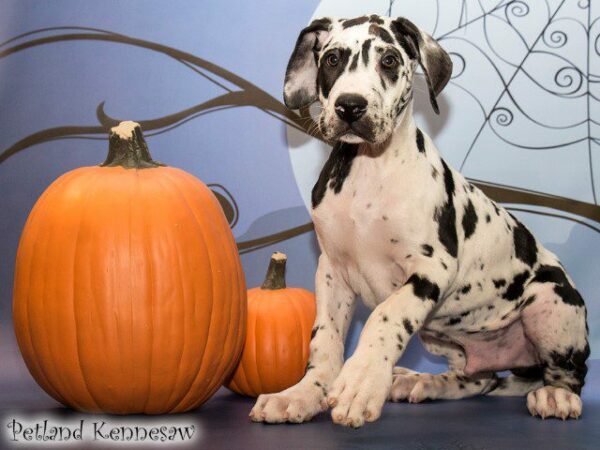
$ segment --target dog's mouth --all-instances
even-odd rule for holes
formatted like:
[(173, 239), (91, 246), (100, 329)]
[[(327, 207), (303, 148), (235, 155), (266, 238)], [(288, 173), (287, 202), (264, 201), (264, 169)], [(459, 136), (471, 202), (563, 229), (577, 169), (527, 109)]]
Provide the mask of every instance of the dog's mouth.
[(373, 133), (371, 125), (362, 121), (359, 121), (349, 124), (342, 122), (337, 126), (339, 128), (333, 137), (332, 141), (341, 141), (351, 143), (356, 143), (365, 142), (372, 143), (374, 139)]

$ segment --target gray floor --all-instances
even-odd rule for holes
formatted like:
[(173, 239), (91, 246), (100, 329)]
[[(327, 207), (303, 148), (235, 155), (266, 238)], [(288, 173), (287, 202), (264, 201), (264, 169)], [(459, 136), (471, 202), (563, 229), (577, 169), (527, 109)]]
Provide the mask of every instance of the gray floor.
[[(380, 420), (357, 430), (347, 429), (333, 424), (327, 414), (322, 414), (309, 423), (300, 425), (267, 425), (251, 423), (247, 416), (253, 400), (241, 397), (222, 389), (200, 409), (191, 413), (165, 417), (129, 417), (124, 420), (151, 424), (163, 420), (170, 420), (182, 424), (194, 423), (198, 429), (198, 438), (192, 447), (215, 450), (222, 449), (275, 449), (279, 450), (304, 449), (436, 449), (485, 450), (498, 449), (600, 449), (600, 363), (593, 362), (584, 393), (584, 413), (582, 419), (563, 422), (555, 419), (542, 420), (529, 417), (523, 398), (476, 398), (457, 401), (438, 401), (417, 405), (388, 403)], [(1, 434), (5, 434), (7, 421), (14, 416), (50, 417), (61, 420), (123, 420), (113, 416), (93, 416), (80, 414), (60, 407), (28, 380), (23, 380), (18, 386), (2, 386), (0, 393)], [(2, 444), (7, 447), (6, 436)]]

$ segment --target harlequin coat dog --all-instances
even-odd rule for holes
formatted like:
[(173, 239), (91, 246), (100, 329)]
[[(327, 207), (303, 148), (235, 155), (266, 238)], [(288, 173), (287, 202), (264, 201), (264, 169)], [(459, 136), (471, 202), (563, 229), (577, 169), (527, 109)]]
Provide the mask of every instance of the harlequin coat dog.
[[(418, 128), (412, 117), (414, 72), (420, 66), (427, 82), (432, 108), (438, 113), (436, 98), (451, 77), (452, 60), (434, 39), (405, 18), (391, 19), (373, 15), (347, 20), (319, 19), (301, 32), (287, 69), (283, 96), (288, 107), (295, 109), (320, 101), (322, 106), (317, 123), (322, 134), (334, 147), (312, 192), (312, 216), (321, 250), (316, 277), (317, 313), (310, 348), (310, 357), (304, 378), (296, 385), (279, 393), (260, 396), (250, 414), (252, 420), (268, 422), (303, 422), (330, 407), (335, 423), (356, 427), (379, 418), (386, 399), (416, 403), (428, 399), (456, 399), (479, 394), (498, 395), (527, 395), (527, 407), (532, 415), (578, 418), (583, 408), (579, 395), (584, 382), (589, 351), (585, 304), (555, 255), (543, 247), (522, 223), (445, 163), (427, 135)], [(449, 372), (438, 375), (424, 374), (393, 366), (416, 333), (428, 351), (448, 358)], [(343, 355), (344, 341), (358, 295), (373, 310), (362, 331), (356, 352), (344, 363)], [(495, 371), (512, 370), (511, 376), (499, 378)]]

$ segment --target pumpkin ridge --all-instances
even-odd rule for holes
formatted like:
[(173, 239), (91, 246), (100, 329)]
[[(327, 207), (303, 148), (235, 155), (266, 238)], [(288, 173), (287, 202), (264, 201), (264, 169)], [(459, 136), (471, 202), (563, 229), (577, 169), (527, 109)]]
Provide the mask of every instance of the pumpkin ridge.
[[(171, 383), (172, 388), (166, 402), (166, 409), (171, 410), (174, 402), (176, 405), (182, 396), (174, 400), (173, 397), (177, 392), (189, 392), (189, 388), (192, 383), (187, 383), (186, 390), (178, 389), (180, 383), (179, 379), (181, 371), (181, 364), (188, 339), (186, 339), (186, 326), (185, 322), (181, 327), (183, 334), (182, 343), (176, 347), (180, 348), (177, 367), (174, 379)], [(181, 260), (181, 248), (176, 238), (174, 242), (176, 258), (178, 279), (179, 283), (176, 283), (180, 292), (180, 296), (182, 305), (184, 321), (187, 316), (186, 311), (187, 298), (182, 284), (184, 284), (180, 268), (182, 267)], [(159, 177), (156, 177), (156, 179), (163, 189), (167, 190)], [(189, 205), (185, 202), (180, 200), (188, 210), (189, 212)], [(178, 190), (178, 196), (180, 194)]]
[[(272, 332), (265, 329), (267, 328), (261, 319), (265, 317), (263, 311), (265, 308), (266, 301), (261, 301), (264, 299), (258, 299), (256, 312), (255, 315), (256, 324), (255, 329), (255, 355), (254, 362), (256, 367), (258, 384), (262, 393), (263, 389), (263, 379), (267, 385), (269, 383), (267, 377), (268, 373), (263, 370), (264, 364), (262, 363), (264, 350), (263, 346), (257, 348), (256, 342), (271, 342)], [(266, 335), (266, 340), (262, 337)], [(270, 325), (269, 321), (266, 325)]]
[[(305, 332), (308, 333), (304, 336), (310, 336), (313, 327), (316, 319), (316, 303), (314, 294), (305, 289), (301, 289), (303, 296), (303, 302), (309, 302), (312, 307), (310, 312), (305, 308), (301, 308), (303, 314), (306, 320), (309, 325)], [(303, 357), (307, 362), (310, 355), (310, 340), (307, 346), (303, 346)]]
[[(160, 264), (157, 265), (156, 259), (152, 257), (154, 250), (150, 246), (148, 239), (144, 239), (144, 251), (148, 265), (151, 298), (150, 305), (150, 317), (152, 324), (152, 331), (150, 334), (151, 345), (150, 346), (150, 369), (149, 374), (148, 389), (143, 411), (147, 414), (156, 414), (156, 409), (170, 411), (167, 404), (171, 401), (172, 393), (168, 396), (165, 402), (165, 395), (157, 396), (156, 384), (156, 380), (152, 378), (151, 374), (155, 372), (152, 368), (156, 361), (155, 354), (161, 355), (165, 350), (159, 337), (158, 341), (155, 324), (157, 315), (160, 317), (162, 299), (158, 294), (158, 287), (155, 274), (160, 272)], [(155, 222), (154, 217), (147, 214), (147, 211), (151, 211), (155, 206), (154, 200), (146, 199), (146, 202), (140, 212), (145, 236), (153, 235), (154, 231), (149, 226)], [(162, 192), (168, 191), (161, 182), (164, 177), (166, 169), (160, 169), (160, 176), (157, 172), (151, 176), (136, 171), (136, 177), (138, 178), (140, 186), (145, 183), (149, 183), (160, 186)], [(185, 311), (185, 299), (175, 306), (180, 307)], [(184, 396), (188, 394), (187, 388), (176, 401), (178, 401)], [(185, 351), (185, 346), (175, 345), (183, 352)], [(177, 387), (176, 382), (171, 382), (172, 390)], [(154, 397), (152, 401), (155, 404), (149, 405), (149, 401), (150, 397)], [(179, 377), (180, 367), (178, 366), (177, 378)], [(181, 275), (179, 272), (178, 276), (181, 281)], [(175, 254), (179, 255), (179, 251), (176, 251)], [(169, 242), (172, 242), (170, 234)], [(183, 327), (185, 331), (185, 323)], [(163, 384), (162, 381), (159, 386)]]
[[(212, 299), (210, 311), (210, 317), (209, 326), (207, 330), (201, 357), (197, 358), (199, 362), (195, 371), (195, 375), (188, 384), (188, 388), (185, 393), (178, 398), (169, 405), (169, 412), (177, 412), (192, 409), (196, 399), (192, 399), (190, 404), (190, 394), (194, 394), (194, 387), (198, 382), (199, 374), (206, 368), (204, 359), (211, 335), (210, 330), (213, 319), (215, 296), (215, 285), (213, 277), (212, 265), (212, 261), (209, 248), (204, 237), (202, 230), (202, 225), (187, 199), (184, 193), (180, 190), (178, 185), (170, 176), (170, 171), (165, 171), (165, 178), (168, 179), (171, 187), (177, 194), (182, 204), (194, 219), (195, 226), (202, 237), (200, 240), (203, 246), (205, 255), (208, 262), (211, 284)], [(183, 408), (179, 405), (187, 403), (189, 404)]]
[[(91, 195), (91, 186), (93, 186), (92, 181), (96, 181), (99, 175), (92, 173), (87, 181), (87, 184), (85, 194), (86, 201), (83, 201), (81, 208), (78, 213), (78, 217), (77, 234), (74, 245), (75, 249), (73, 256), (73, 277), (72, 290), (71, 309), (72, 307), (74, 317), (77, 317), (76, 308), (76, 291), (75, 286), (76, 276), (75, 278), (77, 259), (77, 255), (79, 251), (79, 246), (81, 230), (81, 224), (85, 213), (90, 203), (88, 200)], [(83, 386), (89, 395), (95, 408), (99, 411), (101, 410), (100, 404), (97, 399), (93, 394), (88, 383), (86, 374), (82, 364), (79, 328), (76, 320), (74, 320), (73, 325), (75, 333), (75, 346), (77, 354), (77, 359), (78, 367), (83, 384)]]
[[(171, 172), (171, 170), (165, 171), (165, 176), (163, 181), (167, 181), (170, 189), (176, 192), (183, 208), (188, 211), (189, 216), (198, 235), (203, 237), (199, 239), (203, 246), (206, 258), (209, 262), (209, 269), (208, 271), (211, 275), (211, 289), (213, 293), (213, 306), (215, 295), (215, 286), (219, 286), (214, 280), (212, 268), (211, 251), (205, 240), (202, 227), (202, 223), (198, 220), (198, 216), (192, 207), (185, 193), (179, 186), (176, 179)], [(194, 373), (198, 374), (186, 383), (186, 389), (181, 391), (186, 393), (173, 400), (169, 397), (168, 408), (169, 411), (174, 411), (178, 406), (191, 391), (197, 376), (201, 371), (203, 362), (203, 358), (197, 358), (200, 362)], [(207, 332), (207, 336), (210, 336), (210, 326)], [(211, 316), (214, 309), (211, 305)], [(185, 408), (187, 409), (193, 409), (193, 406)], [(205, 342), (208, 346), (208, 337)], [(220, 371), (214, 370), (213, 374)], [(182, 351), (181, 356), (184, 356)]]
[[(235, 387), (236, 392), (241, 394), (243, 391), (248, 392), (252, 392), (255, 396), (256, 393), (250, 384), (246, 375), (245, 362), (243, 359), (241, 359), (238, 366), (239, 370), (240, 370), (239, 375), (240, 375), (239, 380), (231, 380), (231, 382)], [(244, 349), (245, 352), (245, 346)], [(239, 386), (238, 384), (239, 381)]]
[[(218, 390), (226, 379), (231, 373), (237, 364), (241, 355), (243, 342), (242, 339), (245, 335), (245, 320), (241, 320), (240, 316), (243, 316), (242, 311), (246, 302), (245, 295), (241, 295), (244, 301), (236, 305), (234, 302), (227, 302), (229, 308), (226, 312), (225, 316), (227, 321), (227, 333), (224, 343), (230, 342), (231, 349), (233, 352), (232, 357), (222, 359), (219, 368), (223, 367), (226, 376), (221, 381), (214, 384), (214, 389), (210, 395)], [(216, 253), (217, 258), (223, 257), (228, 266), (235, 267), (242, 263), (233, 259), (233, 254), (237, 254), (237, 248), (234, 241), (228, 238), (231, 236), (227, 234), (227, 240), (232, 247), (231, 252), (222, 252), (220, 248)], [(204, 187), (205, 195), (211, 199), (215, 209), (214, 212), (220, 216), (223, 226), (230, 228), (220, 204), (212, 191)], [(231, 298), (236, 290), (234, 285), (233, 280), (225, 280), (225, 289), (223, 295), (227, 298)], [(232, 321), (232, 314), (236, 312), (240, 329), (232, 339), (233, 327), (229, 326)], [(208, 221), (208, 225), (214, 232), (215, 226), (213, 221)], [(241, 270), (236, 272), (241, 276)], [(227, 353), (227, 348), (224, 348), (224, 353)], [(236, 280), (239, 284), (239, 275)], [(221, 245), (229, 243), (225, 242)]]
[(297, 337), (299, 341), (300, 345), (298, 349), (302, 354), (300, 361), (301, 366), (298, 371), (303, 376), (302, 370), (303, 371), (302, 363), (304, 360), (304, 342), (305, 338), (308, 334), (304, 324), (304, 316), (302, 308), (297, 305), (297, 299), (290, 295), (286, 291), (286, 295), (294, 310), (294, 318), (296, 325), (301, 331), (300, 335)]
[[(81, 410), (90, 410), (91, 408), (87, 401), (81, 402), (77, 399), (78, 396), (72, 390), (72, 381), (69, 377), (63, 378), (64, 374), (55, 363), (61, 359), (52, 357), (53, 367), (52, 371), (59, 374), (60, 384), (64, 387), (60, 390), (66, 394), (63, 396), (68, 404)], [(92, 183), (96, 178), (93, 170), (88, 173), (76, 170), (77, 174), (69, 183), (77, 183), (78, 188), (83, 181), (85, 189), (85, 197), (88, 198), (91, 194), (94, 184)], [(51, 226), (47, 234), (47, 241), (44, 259), (47, 261), (48, 251), (60, 222), (51, 216), (56, 213), (52, 210), (50, 213)], [(93, 404), (97, 407), (100, 407), (98, 401), (89, 388), (86, 377), (81, 370), (83, 388), (88, 392)], [(75, 349), (77, 353), (76, 363), (82, 369), (77, 330), (75, 323)], [(42, 310), (47, 318), (46, 301), (49, 291), (47, 284), (43, 288), (42, 303)], [(49, 352), (53, 355), (57, 353), (51, 350), (54, 339), (48, 339), (48, 329), (45, 323), (44, 328), (49, 348)], [(80, 222), (84, 211), (91, 202), (82, 202), (83, 206), (79, 214)], [(45, 282), (51, 279), (46, 271), (44, 278)], [(57, 195), (62, 195), (64, 191), (60, 188)], [(70, 308), (75, 315), (73, 301)], [(62, 353), (63, 349), (59, 349), (59, 353)], [(66, 309), (66, 304), (61, 307)], [(73, 265), (75, 268), (75, 261)]]
[[(196, 407), (203, 402), (221, 387), (223, 383), (230, 374), (241, 354), (242, 348), (240, 336), (245, 330), (245, 320), (241, 320), (244, 316), (242, 309), (245, 302), (245, 296), (240, 296), (244, 301), (236, 305), (235, 302), (227, 302), (228, 308), (223, 317), (227, 322), (227, 333), (224, 339), (223, 355), (227, 355), (230, 349), (232, 351), (232, 357), (222, 359), (218, 366), (219, 370), (218, 372), (225, 375), (219, 381), (215, 376), (218, 371), (213, 371), (210, 381), (213, 385), (204, 396), (197, 400), (192, 407)], [(234, 268), (241, 267), (241, 263), (230, 258), (234, 253), (237, 254), (237, 248), (233, 246), (231, 253), (227, 252), (222, 252), (222, 248), (215, 249), (215, 255), (218, 261)], [(222, 225), (230, 228), (220, 205), (210, 190), (202, 185), (202, 190), (205, 196), (210, 198), (214, 209), (213, 213), (219, 215)], [(224, 287), (220, 295), (221, 298), (233, 298), (235, 290), (232, 286), (231, 280), (225, 280)], [(232, 322), (232, 314), (235, 313), (240, 330), (232, 337), (231, 332), (236, 333), (230, 325)], [(213, 220), (207, 221), (207, 225), (213, 232), (215, 229), (215, 224)], [(224, 283), (215, 283), (214, 285), (219, 286)], [(215, 273), (211, 271), (213, 278), (215, 277)], [(228, 349), (227, 343), (233, 348)], [(200, 187), (196, 182), (194, 186)], [(192, 207), (192, 211), (196, 214), (195, 210)], [(222, 255), (225, 259), (219, 259)], [(228, 243), (226, 241), (220, 245)], [(241, 269), (235, 272), (241, 272)], [(238, 305), (239, 311), (236, 310)]]
[[(26, 313), (27, 317), (26, 324), (26, 337), (30, 344), (30, 349), (35, 353), (39, 353), (35, 348), (37, 345), (31, 335), (31, 317), (30, 313), (32, 276), (34, 272), (31, 268), (36, 253), (36, 249), (40, 235), (40, 231), (45, 231), (36, 226), (34, 230), (36, 234), (31, 243), (31, 254), (27, 264), (29, 273), (29, 277), (27, 292), (27, 296), (23, 306), (21, 306)], [(39, 216), (48, 216), (45, 206), (45, 202), (51, 194), (60, 186), (66, 183), (75, 176), (77, 171), (72, 171), (62, 176), (57, 180), (55, 189), (45, 191), (34, 206), (30, 217), (27, 222), (37, 226), (35, 220), (39, 220)], [(43, 366), (39, 364), (36, 358), (27, 358), (26, 363), (28, 364), (33, 363), (37, 368), (36, 373), (43, 378), (43, 380), (50, 391), (49, 394), (59, 401), (66, 403), (65, 399), (59, 392), (54, 385)], [(21, 239), (25, 240), (24, 234)], [(15, 303), (13, 300), (13, 309)]]
[[(147, 267), (149, 290), (149, 313), (151, 328), (149, 349), (150, 347), (149, 361), (148, 366), (149, 366), (146, 391), (146, 398), (143, 404), (142, 411), (147, 412), (147, 407), (153, 392), (153, 386), (152, 375), (154, 371), (152, 368), (154, 363), (155, 341), (155, 311), (154, 304), (156, 299), (155, 292), (155, 279), (153, 261), (149, 247), (149, 241), (148, 236), (150, 235), (147, 216), (145, 207), (141, 215), (141, 220), (143, 225), (144, 237), (144, 253), (148, 262)], [(140, 189), (141, 181), (138, 174), (138, 179), (137, 188)]]
[[(211, 252), (206, 242), (205, 235), (202, 229), (202, 225), (187, 199), (176, 184), (170, 177), (170, 171), (166, 170), (165, 173), (168, 178), (184, 204), (192, 214), (198, 226), (198, 229), (202, 237), (201, 241), (203, 242), (206, 254), (206, 259), (208, 263), (211, 283), (212, 300), (210, 311), (210, 319), (207, 331), (207, 337), (204, 341), (204, 345), (201, 356), (199, 355), (200, 362), (198, 369), (189, 389), (169, 412), (184, 411), (189, 409), (193, 406), (197, 399), (190, 400), (189, 397), (194, 392), (194, 387), (198, 384), (203, 367), (206, 370), (204, 358), (206, 354), (206, 350), (211, 340), (211, 327), (214, 322), (213, 318), (214, 308), (214, 304), (217, 300), (215, 294), (214, 273), (212, 269), (213, 264)], [(212, 387), (206, 390), (211, 391)], [(200, 400), (204, 400), (203, 396)], [(184, 408), (182, 405), (186, 405)]]

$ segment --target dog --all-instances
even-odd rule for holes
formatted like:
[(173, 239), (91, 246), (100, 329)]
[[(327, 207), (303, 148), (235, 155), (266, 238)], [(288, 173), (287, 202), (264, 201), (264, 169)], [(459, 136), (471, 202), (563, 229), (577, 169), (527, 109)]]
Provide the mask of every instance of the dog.
[[(436, 98), (450, 79), (453, 65), (448, 54), (431, 36), (406, 19), (372, 15), (350, 19), (317, 19), (300, 33), (285, 75), (284, 100), (289, 109), (298, 109), (320, 101), (319, 131), (334, 147), (312, 191), (312, 216), (321, 252), (316, 275), (317, 314), (311, 340), (309, 361), (303, 379), (297, 384), (279, 393), (260, 395), (249, 416), (257, 422), (304, 422), (330, 407), (333, 422), (357, 428), (380, 417), (385, 400), (417, 402), (429, 399), (457, 399), (480, 394), (527, 396), (527, 408), (534, 417), (578, 418), (582, 411), (581, 393), (589, 350), (585, 303), (556, 256), (542, 246), (522, 223), (449, 166), (413, 120), (413, 78), (418, 65), (423, 72), (434, 112), (439, 113)], [(430, 353), (447, 357), (449, 371), (436, 376), (394, 366), (416, 333)], [(358, 295), (372, 311), (361, 333), (356, 352), (344, 363), (344, 342)], [(500, 377), (495, 372), (511, 370), (510, 376)]]

